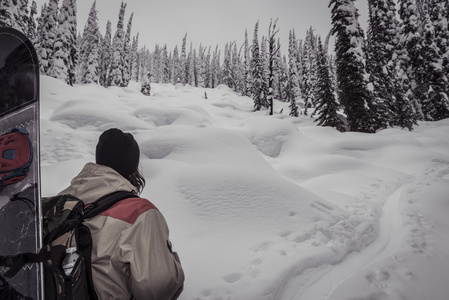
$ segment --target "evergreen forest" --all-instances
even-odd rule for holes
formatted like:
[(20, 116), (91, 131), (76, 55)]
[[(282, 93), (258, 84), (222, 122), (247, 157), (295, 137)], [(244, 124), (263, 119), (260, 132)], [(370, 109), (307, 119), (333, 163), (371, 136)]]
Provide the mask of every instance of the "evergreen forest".
[[(118, 24), (98, 24), (96, 5), (94, 1), (82, 33), (77, 30), (76, 0), (48, 0), (37, 15), (37, 4), (26, 0), (0, 0), (0, 27), (11, 27), (22, 31), (34, 44), (39, 56), (41, 74), (57, 78), (70, 85), (95, 83), (105, 87), (114, 86), (126, 87), (131, 80), (141, 82), (143, 94), (150, 95), (151, 83), (180, 84), (211, 89), (223, 84), (254, 101), (254, 111), (267, 110), (267, 114), (278, 114), (273, 104), (274, 99), (289, 103), (289, 116), (310, 115), (318, 125), (334, 127), (340, 131), (351, 131), (373, 133), (392, 126), (411, 130), (421, 121), (438, 121), (449, 117), (449, 0), (368, 0), (369, 8), (368, 29), (365, 33), (358, 22), (359, 14), (354, 0), (328, 0), (332, 24), (329, 34), (323, 37), (316, 34), (313, 28), (304, 28), (305, 37), (301, 40), (292, 28), (289, 32), (289, 43), (281, 48), (287, 52), (282, 54), (276, 19), (271, 20), (269, 28), (261, 29), (257, 22), (251, 32), (242, 28), (245, 39), (241, 46), (232, 40), (223, 47), (201, 45), (195, 48), (187, 41), (188, 33), (175, 49), (167, 49), (167, 45), (158, 44), (152, 49), (139, 46), (139, 34), (132, 36), (133, 12), (125, 20), (126, 2), (118, 8)], [(331, 37), (335, 38), (335, 49), (327, 49)]]

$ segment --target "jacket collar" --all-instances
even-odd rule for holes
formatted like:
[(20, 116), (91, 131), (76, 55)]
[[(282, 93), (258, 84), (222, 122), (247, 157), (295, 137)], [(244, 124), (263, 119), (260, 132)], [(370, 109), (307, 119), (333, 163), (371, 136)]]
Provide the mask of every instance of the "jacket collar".
[(126, 191), (135, 192), (135, 187), (126, 179), (113, 169), (109, 167), (92, 163), (87, 163), (82, 170), (71, 182), (69, 187), (59, 193), (59, 195), (66, 194), (70, 194), (79, 198), (86, 204), (92, 203), (103, 196), (116, 191)]

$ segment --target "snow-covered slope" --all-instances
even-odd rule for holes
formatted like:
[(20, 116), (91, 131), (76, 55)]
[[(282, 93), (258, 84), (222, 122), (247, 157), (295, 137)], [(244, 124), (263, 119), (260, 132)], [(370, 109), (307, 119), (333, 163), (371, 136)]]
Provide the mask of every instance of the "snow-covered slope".
[(422, 123), (412, 132), (395, 129), (387, 129), (377, 134), (341, 133), (331, 128), (317, 127), (309, 117), (292, 118), (288, 116), (288, 104), (275, 101), (275, 116), (268, 116), (266, 111), (253, 112), (252, 99), (240, 96), (223, 85), (215, 89), (201, 89), (188, 86), (152, 85), (152, 96), (146, 97), (139, 93), (137, 83), (127, 88), (105, 88), (95, 85), (70, 87), (55, 79), (42, 76), (41, 144), (43, 196), (52, 195), (65, 188), (86, 162), (94, 160), (94, 150), (100, 133), (113, 126), (131, 132), (139, 143), (142, 155), (141, 166), (148, 183), (142, 196), (153, 202), (166, 217), (175, 249), (180, 255), (186, 274), (185, 290), (181, 299), (447, 299), (449, 288), (445, 281), (449, 264), (448, 236), (449, 190), (449, 120), (432, 123)]

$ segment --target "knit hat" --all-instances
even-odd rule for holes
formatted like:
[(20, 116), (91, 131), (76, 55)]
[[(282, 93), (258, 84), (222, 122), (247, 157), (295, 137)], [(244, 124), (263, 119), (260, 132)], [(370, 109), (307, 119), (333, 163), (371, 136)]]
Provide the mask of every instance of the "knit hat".
[(102, 133), (99, 139), (99, 141), (96, 147), (96, 163), (102, 165), (107, 166), (112, 168), (125, 178), (128, 179), (130, 175), (136, 172), (138, 168), (140, 152), (139, 147), (132, 134), (128, 133), (125, 133), (118, 129), (112, 128)]

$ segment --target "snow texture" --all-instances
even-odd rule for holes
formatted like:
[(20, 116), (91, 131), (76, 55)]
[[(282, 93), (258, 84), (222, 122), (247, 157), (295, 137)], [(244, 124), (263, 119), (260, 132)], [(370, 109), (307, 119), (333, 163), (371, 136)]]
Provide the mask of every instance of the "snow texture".
[[(41, 143), (43, 196), (53, 195), (65, 188), (86, 162), (94, 161), (94, 150), (100, 133), (109, 128), (117, 127), (134, 135), (141, 148), (141, 165), (147, 184), (142, 196), (153, 202), (163, 213), (168, 223), (174, 248), (179, 253), (186, 275), (185, 289), (180, 299), (276, 299), (447, 299), (449, 288), (446, 278), (449, 267), (448, 237), (449, 233), (449, 119), (431, 123), (421, 122), (413, 132), (392, 128), (375, 134), (341, 133), (332, 128), (315, 126), (312, 119), (305, 116), (297, 118), (282, 114), (268, 115), (268, 111), (253, 112), (253, 99), (240, 96), (224, 86), (213, 89), (194, 88), (190, 86), (152, 84), (152, 96), (142, 96), (139, 84), (132, 82), (129, 88), (110, 87), (106, 89), (97, 85), (69, 86), (53, 78), (42, 76)], [(288, 104), (274, 100), (275, 112), (288, 111)]]

